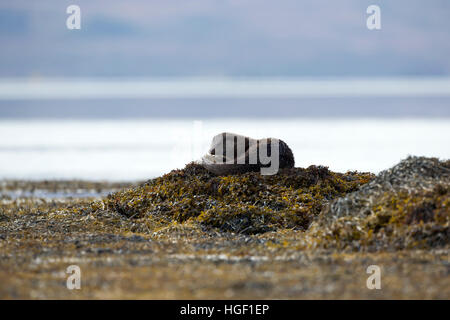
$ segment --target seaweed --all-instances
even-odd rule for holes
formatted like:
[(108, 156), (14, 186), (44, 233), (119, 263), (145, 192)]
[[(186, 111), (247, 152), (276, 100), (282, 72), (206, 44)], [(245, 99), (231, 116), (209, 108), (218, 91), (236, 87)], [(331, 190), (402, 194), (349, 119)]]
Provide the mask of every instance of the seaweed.
[[(116, 192), (120, 185), (94, 183), (98, 190), (97, 196), (89, 198), (38, 198), (34, 192), (17, 192), (18, 198), (0, 198), (0, 297), (32, 299), (41, 298), (106, 298), (251, 299), (271, 298), (298, 299), (326, 298), (449, 299), (450, 280), (448, 264), (449, 242), (449, 162), (413, 157), (378, 175), (354, 172), (335, 173), (321, 166), (283, 170), (276, 176), (262, 176), (257, 173), (216, 176), (193, 164), (138, 185), (123, 185), (123, 190)], [(0, 191), (15, 192), (23, 189), (52, 190), (56, 193), (72, 188), (90, 190), (94, 185), (90, 182), (28, 182), (0, 183)], [(383, 272), (383, 290), (367, 290), (365, 286), (367, 278), (366, 268), (374, 263), (389, 272)], [(83, 290), (66, 290), (66, 268), (72, 264), (80, 265), (83, 273)], [(115, 192), (105, 199), (99, 196), (109, 191)]]
[(108, 210), (116, 212), (130, 218), (156, 217), (168, 221), (184, 222), (188, 220), (192, 220), (204, 226), (217, 228), (221, 231), (251, 234), (265, 232), (282, 228), (306, 230), (328, 201), (356, 190), (374, 177), (371, 173), (349, 172), (345, 174), (331, 172), (328, 168), (320, 166), (311, 166), (305, 169), (299, 168), (281, 169), (277, 175), (265, 176), (255, 172), (223, 176), (217, 176), (209, 172), (197, 163), (191, 163), (181, 170), (175, 170), (161, 177), (149, 181), (137, 187), (128, 189), (109, 195), (104, 201), (104, 207)]
[(223, 176), (216, 176), (195, 163), (188, 164), (184, 169), (176, 170), (138, 186), (112, 194), (104, 200), (101, 207), (129, 218), (150, 219), (160, 225), (189, 222), (199, 224), (203, 227), (216, 229), (221, 232), (255, 234), (286, 229), (305, 231), (303, 239), (299, 243), (300, 248), (316, 248), (347, 250), (396, 250), (414, 248), (446, 247), (450, 241), (449, 214), (450, 192), (450, 162), (426, 157), (410, 157), (376, 176), (370, 173), (348, 172), (344, 174), (333, 172), (322, 166), (282, 169), (276, 175), (264, 176), (256, 172)]
[(450, 161), (440, 161), (436, 158), (414, 157), (409, 157), (392, 168), (382, 172), (374, 179), (355, 192), (333, 201), (326, 206), (320, 216), (308, 232), (307, 237), (309, 246), (315, 247), (357, 250), (365, 249), (373, 251), (380, 250), (397, 250), (413, 248), (430, 248), (447, 246), (450, 242)]

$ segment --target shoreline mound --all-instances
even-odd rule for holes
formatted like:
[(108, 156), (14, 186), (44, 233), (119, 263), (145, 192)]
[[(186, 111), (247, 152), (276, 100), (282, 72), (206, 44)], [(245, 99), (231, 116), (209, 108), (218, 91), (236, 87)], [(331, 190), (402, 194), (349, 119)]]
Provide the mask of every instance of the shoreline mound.
[(378, 174), (375, 178), (355, 192), (346, 195), (329, 203), (324, 209), (317, 220), (313, 223), (307, 233), (307, 242), (309, 247), (359, 250), (363, 248), (373, 251), (384, 249), (434, 248), (449, 246), (450, 239), (450, 161), (441, 161), (435, 158), (417, 157), (409, 157), (393, 167)]
[(264, 176), (258, 172), (221, 176), (214, 175), (199, 164), (189, 163), (184, 169), (174, 170), (160, 177), (150, 180), (142, 185), (111, 194), (104, 200), (101, 206), (96, 205), (96, 211), (101, 208), (118, 213), (131, 219), (153, 221), (155, 226), (167, 226), (186, 222), (198, 224), (208, 228), (213, 227), (225, 232), (253, 234), (282, 229), (306, 230), (319, 214), (326, 203), (354, 191), (374, 178), (374, 174), (368, 173), (348, 172), (344, 174), (333, 172), (322, 166), (311, 166), (307, 168), (298, 168), (280, 169), (276, 175)]
[(450, 244), (450, 161), (441, 161), (435, 158), (409, 157), (393, 167), (378, 174), (353, 172), (337, 173), (321, 166), (281, 169), (276, 175), (264, 176), (258, 172), (221, 176), (214, 175), (199, 164), (191, 163), (184, 168), (176, 170), (138, 186), (113, 193), (100, 202), (95, 202), (89, 207), (91, 212), (117, 214), (134, 223), (137, 229), (155, 233), (169, 233), (181, 230), (204, 233), (219, 231), (251, 235), (274, 231), (292, 230), (302, 232), (298, 241), (294, 244), (297, 249), (324, 249), (349, 251), (377, 251), (388, 250), (447, 248)]

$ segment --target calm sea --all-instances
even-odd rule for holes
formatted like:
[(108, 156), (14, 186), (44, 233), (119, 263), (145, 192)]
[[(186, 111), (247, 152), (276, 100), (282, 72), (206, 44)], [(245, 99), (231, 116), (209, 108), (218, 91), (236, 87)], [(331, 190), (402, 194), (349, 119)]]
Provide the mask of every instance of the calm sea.
[(388, 168), (409, 155), (417, 155), (450, 158), (450, 80), (445, 79), (423, 79), (320, 81), (184, 81), (179, 82), (161, 81), (56, 81), (0, 80), (0, 179), (78, 179), (101, 180), (142, 180), (157, 176), (183, 166), (190, 161), (198, 159), (207, 151), (210, 140), (215, 134), (225, 131), (248, 135), (255, 138), (278, 137), (287, 142), (294, 152), (297, 166), (324, 165), (335, 171), (358, 170), (376, 172)]
[(235, 132), (255, 137), (279, 137), (290, 145), (294, 153), (297, 166), (324, 165), (338, 171), (356, 170), (377, 172), (391, 166), (409, 155), (420, 155), (450, 158), (450, 119), (312, 119), (295, 118), (291, 119), (249, 119), (162, 120), (0, 120), (0, 178), (17, 179), (48, 179), (139, 180), (157, 176), (199, 158), (206, 152), (212, 136), (223, 131)]

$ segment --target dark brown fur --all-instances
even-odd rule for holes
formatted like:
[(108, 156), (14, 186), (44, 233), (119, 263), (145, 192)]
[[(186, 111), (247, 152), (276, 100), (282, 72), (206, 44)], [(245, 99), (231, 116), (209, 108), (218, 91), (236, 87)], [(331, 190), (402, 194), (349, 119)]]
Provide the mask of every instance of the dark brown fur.
[[(267, 155), (271, 157), (271, 143), (273, 138), (255, 140), (245, 136), (245, 154), (238, 156), (237, 153), (237, 135), (234, 135), (234, 155), (233, 163), (228, 162), (224, 163), (209, 163), (203, 162), (203, 166), (210, 171), (218, 175), (240, 174), (247, 172), (254, 172), (258, 171), (263, 167), (268, 167), (271, 165), (265, 165), (260, 162), (259, 155), (259, 151), (260, 145), (265, 145), (267, 148)], [(288, 145), (283, 141), (278, 139), (279, 143), (279, 168), (293, 168), (295, 165), (294, 155)], [(227, 133), (222, 133), (223, 157), (224, 162), (226, 161), (226, 144), (225, 142)], [(250, 152), (256, 152), (257, 156), (257, 164), (250, 164), (249, 158)], [(216, 151), (214, 147), (214, 138), (212, 147), (209, 151), (209, 155), (216, 155)], [(245, 164), (238, 164), (238, 159), (242, 160), (245, 156)], [(252, 146), (250, 146), (250, 141), (254, 141)], [(230, 133), (227, 135), (233, 135)]]

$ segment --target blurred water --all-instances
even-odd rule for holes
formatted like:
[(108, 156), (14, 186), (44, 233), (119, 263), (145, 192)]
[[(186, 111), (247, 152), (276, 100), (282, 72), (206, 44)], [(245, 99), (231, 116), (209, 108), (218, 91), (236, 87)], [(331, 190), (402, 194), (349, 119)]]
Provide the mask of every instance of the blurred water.
[(92, 99), (137, 99), (162, 98), (166, 99), (191, 98), (284, 98), (327, 97), (379, 97), (412, 96), (417, 97), (426, 96), (450, 96), (450, 77), (404, 77), (402, 78), (349, 78), (311, 79), (294, 78), (290, 79), (253, 78), (182, 78), (160, 79), (39, 79), (0, 79), (0, 100), (52, 100), (59, 99), (69, 100)]
[(142, 180), (160, 175), (200, 157), (207, 151), (210, 140), (214, 135), (223, 131), (233, 132), (259, 138), (271, 136), (281, 138), (291, 146), (296, 159), (296, 166), (325, 165), (336, 171), (356, 170), (377, 172), (393, 165), (408, 155), (420, 155), (450, 158), (450, 119), (355, 119), (293, 118), (289, 119), (231, 119), (163, 120), (0, 120), (0, 179), (71, 179), (108, 180)]

